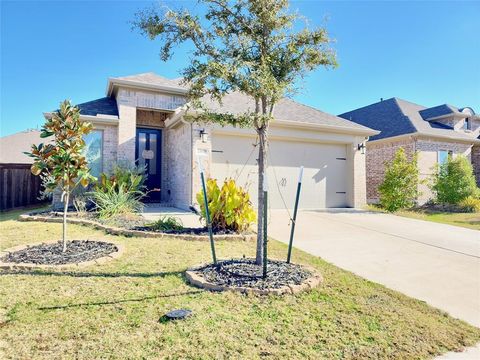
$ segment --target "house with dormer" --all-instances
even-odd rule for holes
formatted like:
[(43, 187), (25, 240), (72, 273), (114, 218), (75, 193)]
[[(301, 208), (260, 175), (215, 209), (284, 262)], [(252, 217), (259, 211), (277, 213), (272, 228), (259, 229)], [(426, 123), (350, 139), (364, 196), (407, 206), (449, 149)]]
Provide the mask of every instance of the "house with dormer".
[[(461, 154), (470, 159), (473, 165), (477, 182), (480, 186), (480, 116), (470, 107), (459, 108), (447, 104), (431, 107), (427, 107), (397, 98), (391, 98), (338, 115), (345, 119), (381, 132), (376, 135), (372, 136), (366, 145), (367, 202), (376, 204), (379, 200), (378, 186), (382, 183), (384, 176), (385, 162), (391, 160), (398, 148), (403, 147), (407, 154), (412, 155), (417, 151), (420, 179), (428, 179), (432, 174), (436, 165), (443, 163), (449, 155), (455, 156)], [(418, 203), (423, 204), (433, 196), (427, 184), (421, 184), (420, 189), (421, 194)]]
[[(131, 76), (108, 78), (105, 97), (78, 105), (82, 120), (91, 122), (95, 130), (86, 137), (88, 162), (93, 175), (111, 171), (114, 164), (136, 165), (146, 169), (148, 190), (157, 190), (150, 193), (148, 200), (186, 209), (196, 202), (195, 195), (200, 189), (199, 158), (208, 177), (216, 178), (221, 182), (226, 178), (235, 178), (238, 184), (248, 187), (253, 203), (257, 197), (257, 162), (258, 152), (256, 134), (254, 130), (187, 121), (185, 115), (190, 110), (187, 105), (187, 87), (178, 79), (168, 79), (153, 73), (146, 73)], [(270, 130), (270, 154), (268, 160), (269, 165), (267, 174), (270, 190), (269, 200), (271, 208), (293, 207), (300, 167), (304, 166), (302, 194), (299, 206), (303, 208), (360, 207), (366, 203), (365, 162), (364, 150), (367, 139), (379, 132), (359, 124), (321, 111), (284, 97), (276, 106)], [(221, 104), (205, 98), (203, 104), (211, 109), (238, 115), (255, 109), (255, 104), (250, 98), (240, 93), (231, 93), (224, 98)], [(46, 118), (52, 114), (45, 113)]]

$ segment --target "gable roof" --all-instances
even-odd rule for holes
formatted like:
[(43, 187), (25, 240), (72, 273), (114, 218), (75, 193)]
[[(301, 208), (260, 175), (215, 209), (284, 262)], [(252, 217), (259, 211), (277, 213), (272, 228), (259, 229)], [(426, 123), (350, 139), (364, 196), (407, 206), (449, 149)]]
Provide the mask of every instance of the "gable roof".
[(441, 116), (452, 114), (459, 111), (458, 110), (458, 109), (451, 106), (447, 104), (437, 106), (418, 111), (424, 120)]
[[(348, 129), (355, 129), (373, 134), (375, 131), (364, 126), (321, 111), (312, 107), (301, 104), (288, 98), (283, 98), (276, 106), (274, 110), (274, 116), (280, 120), (296, 121), (302, 123), (341, 127)], [(107, 96), (113, 96), (115, 86), (129, 86), (142, 89), (145, 89), (186, 94), (188, 90), (187, 86), (182, 84), (182, 78), (170, 79), (163, 77), (152, 72), (122, 77), (108, 78)], [(233, 92), (224, 96), (221, 104), (212, 100), (209, 96), (205, 96), (202, 101), (206, 106), (213, 110), (218, 110), (233, 114), (238, 114), (254, 110), (255, 106), (253, 99), (239, 92)]]
[(379, 135), (372, 136), (371, 141), (406, 134), (418, 134), (435, 137), (448, 138), (455, 140), (469, 140), (474, 142), (475, 138), (465, 133), (455, 131), (447, 126), (439, 123), (426, 121), (422, 116), (430, 116), (427, 118), (433, 118), (428, 114), (438, 114), (449, 110), (443, 106), (428, 109), (426, 107), (398, 98), (391, 98), (361, 108), (338, 115), (341, 117), (372, 128), (381, 131)]
[[(324, 112), (317, 109), (297, 102), (288, 98), (283, 98), (277, 104), (274, 109), (274, 116), (276, 120), (293, 121), (308, 124), (324, 125), (338, 127), (343, 127), (347, 129), (355, 129), (372, 133), (376, 133), (372, 129), (357, 123), (349, 121), (339, 117)], [(205, 97), (201, 100), (208, 108), (214, 111), (220, 111), (235, 114), (243, 113), (255, 110), (255, 104), (253, 99), (242, 93), (238, 92), (234, 92), (224, 96), (221, 104), (213, 100), (209, 97)]]
[(22, 131), (11, 135), (0, 138), (0, 163), (13, 163), (32, 164), (34, 159), (22, 153), (31, 150), (32, 143), (37, 145), (40, 143), (45, 142), (45, 139), (40, 138), (40, 131), (35, 129), (30, 129), (28, 130)]
[(169, 79), (156, 74), (152, 72), (144, 73), (121, 77), (112, 77), (108, 79), (107, 90), (106, 94), (110, 97), (113, 94), (115, 87), (119, 85), (128, 86), (150, 90), (161, 90), (184, 94), (188, 91), (187, 87), (181, 84), (182, 78), (173, 79)]

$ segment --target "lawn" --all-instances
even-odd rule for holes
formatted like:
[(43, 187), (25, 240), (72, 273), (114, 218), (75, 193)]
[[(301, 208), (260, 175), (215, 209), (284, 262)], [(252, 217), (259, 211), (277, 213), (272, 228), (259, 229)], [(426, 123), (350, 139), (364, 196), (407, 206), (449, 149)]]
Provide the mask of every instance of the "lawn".
[[(411, 218), (441, 223), (463, 227), (478, 230), (480, 230), (480, 213), (464, 213), (446, 212), (430, 210), (402, 210), (392, 214), (396, 215)], [(381, 209), (375, 206), (369, 206), (367, 210), (378, 211), (382, 211)]]
[[(83, 226), (69, 225), (69, 237), (77, 239), (103, 239), (125, 245), (124, 257), (102, 265), (67, 271), (42, 271), (22, 273), (11, 273), (0, 270), (0, 358), (30, 359), (177, 358), (263, 358), (358, 359), (362, 358), (403, 359), (429, 358), (449, 350), (457, 350), (480, 341), (480, 330), (473, 327), (425, 304), (338, 268), (320, 259), (299, 251), (294, 251), (294, 261), (314, 266), (325, 276), (325, 283), (317, 289), (295, 296), (257, 296), (232, 293), (210, 293), (187, 285), (182, 272), (189, 266), (209, 261), (210, 250), (207, 242), (193, 242), (165, 239), (129, 238), (108, 235)], [(0, 224), (1, 248), (59, 238), (61, 233), (61, 224), (28, 223), (16, 222), (15, 213), (4, 215)], [(218, 242), (217, 254), (220, 258), (253, 256), (255, 244), (244, 242)], [(195, 313), (185, 321), (167, 322), (162, 317), (168, 310), (187, 307)], [(268, 251), (274, 257), (285, 258), (286, 246), (273, 240)]]

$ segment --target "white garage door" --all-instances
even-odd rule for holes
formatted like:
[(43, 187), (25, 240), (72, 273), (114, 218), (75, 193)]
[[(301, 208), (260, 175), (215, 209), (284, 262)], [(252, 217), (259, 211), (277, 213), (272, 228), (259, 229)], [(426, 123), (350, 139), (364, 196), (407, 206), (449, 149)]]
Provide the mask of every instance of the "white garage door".
[[(293, 208), (294, 204), (300, 166), (304, 166), (304, 173), (299, 208), (312, 209), (347, 206), (347, 172), (346, 145), (312, 143), (277, 140), (270, 140), (270, 148), (268, 178), (270, 207), (274, 209), (284, 208), (284, 201), (288, 208)], [(212, 139), (212, 176), (220, 181), (229, 177), (236, 179), (239, 185), (247, 186), (253, 201), (256, 205), (258, 172), (257, 168), (258, 148), (252, 151), (255, 139), (251, 138), (227, 135), (213, 134)]]

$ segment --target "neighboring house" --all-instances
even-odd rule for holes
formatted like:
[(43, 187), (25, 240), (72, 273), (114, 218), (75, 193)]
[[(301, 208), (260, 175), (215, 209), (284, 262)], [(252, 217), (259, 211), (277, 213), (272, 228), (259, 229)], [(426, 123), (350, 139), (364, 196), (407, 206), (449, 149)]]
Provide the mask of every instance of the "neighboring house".
[(40, 131), (35, 129), (30, 129), (0, 138), (0, 164), (12, 163), (17, 164), (32, 164), (34, 159), (26, 155), (23, 153), (31, 151), (32, 144), (38, 144), (44, 141), (40, 137)]
[[(449, 105), (441, 105), (429, 108), (396, 98), (391, 98), (339, 115), (341, 117), (357, 123), (380, 131), (380, 134), (371, 137), (367, 144), (367, 202), (376, 204), (379, 200), (378, 187), (384, 179), (384, 163), (392, 159), (395, 152), (402, 146), (410, 157), (414, 152), (418, 152), (418, 163), (421, 180), (430, 178), (436, 164), (444, 162), (450, 154), (454, 156), (460, 154), (467, 156), (473, 164), (477, 182), (480, 185), (480, 118), (470, 107), (460, 108)], [(430, 199), (432, 195), (427, 183), (419, 186), (422, 194), (417, 201), (421, 204)]]
[[(184, 120), (187, 89), (181, 85), (179, 79), (171, 80), (152, 73), (146, 73), (127, 77), (109, 78), (107, 86), (106, 97), (78, 105), (81, 111), (81, 119), (92, 122), (95, 130), (88, 137), (89, 148), (88, 155), (94, 174), (110, 171), (115, 163), (146, 165), (148, 175), (147, 184), (149, 189), (161, 189), (152, 200), (179, 207), (186, 208), (195, 203), (195, 195), (200, 189), (200, 180), (197, 163), (197, 154), (199, 154), (207, 175), (222, 181), (227, 177), (235, 177), (240, 185), (247, 185), (255, 204), (257, 190), (256, 135), (253, 130), (207, 124), (192, 123)], [(270, 128), (270, 149), (268, 179), (270, 190), (270, 206), (274, 208), (293, 207), (300, 165), (305, 167), (301, 201), (301, 208), (358, 207), (366, 203), (365, 162), (362, 146), (368, 137), (379, 133), (366, 127), (284, 98), (275, 108), (275, 119)], [(234, 114), (254, 109), (253, 101), (239, 93), (233, 93), (226, 96), (221, 105), (205, 99), (206, 106)]]
[(39, 198), (42, 187), (42, 182), (40, 178), (31, 174), (30, 167), (34, 160), (23, 153), (30, 151), (33, 143), (38, 144), (42, 142), (39, 130), (30, 129), (0, 138), (0, 211), (8, 210), (25, 206), (41, 204), (46, 201)]

